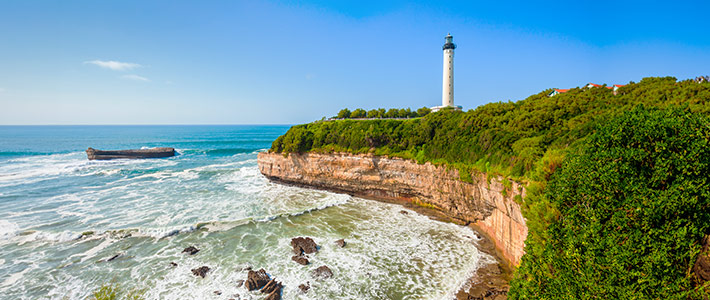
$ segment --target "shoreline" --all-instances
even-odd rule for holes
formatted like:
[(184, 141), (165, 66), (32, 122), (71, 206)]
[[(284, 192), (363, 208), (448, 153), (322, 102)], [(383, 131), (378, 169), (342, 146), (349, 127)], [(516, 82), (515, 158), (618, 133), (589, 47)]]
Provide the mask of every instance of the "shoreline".
[(474, 231), (480, 239), (476, 246), (478, 250), (495, 258), (496, 263), (480, 266), (459, 290), (456, 294), (455, 300), (470, 300), (474, 299), (493, 300), (500, 300), (507, 299), (507, 293), (514, 268), (503, 257), (490, 236), (473, 223), (451, 217), (447, 215), (442, 211), (432, 208), (422, 206), (406, 200), (388, 197), (376, 197), (366, 194), (353, 193), (335, 188), (325, 187), (317, 187), (263, 175), (270, 181), (280, 184), (299, 187), (316, 190), (322, 190), (345, 194), (355, 197), (387, 203), (396, 204), (438, 221), (455, 224), (468, 227)]

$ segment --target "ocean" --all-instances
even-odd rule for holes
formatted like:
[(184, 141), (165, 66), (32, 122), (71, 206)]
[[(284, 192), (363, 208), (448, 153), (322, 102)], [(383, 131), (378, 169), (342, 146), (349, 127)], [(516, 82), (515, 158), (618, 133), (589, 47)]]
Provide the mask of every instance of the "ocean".
[[(289, 126), (246, 126), (0, 126), (0, 299), (87, 299), (102, 286), (109, 285), (140, 292), (145, 299), (263, 299), (264, 295), (238, 286), (238, 281), (246, 279), (247, 268), (264, 269), (284, 285), (283, 299), (451, 299), (481, 265), (495, 262), (494, 258), (477, 250), (478, 239), (470, 228), (434, 220), (398, 205), (352, 197), (348, 195), (272, 183), (258, 172), (256, 158), (258, 152), (269, 148), (273, 140), (288, 130)], [(103, 150), (154, 147), (175, 147), (179, 155), (166, 159), (88, 161), (84, 151), (89, 147)], [(319, 253), (309, 255), (311, 264), (304, 266), (292, 261), (291, 239), (300, 236), (312, 237), (320, 247)], [(322, 264), (334, 272), (333, 278), (317, 280), (311, 277), (311, 271)], [(194, 276), (190, 270), (202, 266), (211, 268), (205, 278)], [(182, 252), (188, 245), (201, 249), (194, 256)], [(338, 248), (334, 242), (342, 237), (348, 245)], [(297, 287), (307, 283), (311, 288), (305, 294)]]

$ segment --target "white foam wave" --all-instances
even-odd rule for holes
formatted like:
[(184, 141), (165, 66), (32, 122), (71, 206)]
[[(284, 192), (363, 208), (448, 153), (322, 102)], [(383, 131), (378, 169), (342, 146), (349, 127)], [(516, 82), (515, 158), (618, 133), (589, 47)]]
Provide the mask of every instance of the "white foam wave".
[(0, 286), (11, 286), (18, 282), (25, 274), (31, 270), (30, 268), (25, 268), (25, 269), (19, 272), (11, 274), (8, 278), (5, 279)]
[(10, 222), (6, 220), (0, 220), (0, 240), (4, 240), (9, 239), (15, 236), (16, 236), (19, 231), (19, 227), (17, 224)]
[(20, 245), (28, 243), (37, 242), (66, 242), (76, 240), (82, 237), (83, 234), (69, 231), (56, 232), (36, 231), (27, 231), (21, 233), (12, 240)]

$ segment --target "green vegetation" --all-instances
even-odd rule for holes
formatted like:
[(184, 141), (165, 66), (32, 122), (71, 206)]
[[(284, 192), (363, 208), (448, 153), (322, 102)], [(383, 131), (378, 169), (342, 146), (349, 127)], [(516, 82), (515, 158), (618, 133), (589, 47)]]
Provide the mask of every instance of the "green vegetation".
[(405, 120), (339, 120), (298, 125), (293, 127), (273, 143), (271, 151), (284, 153), (313, 151), (322, 152), (340, 151), (354, 153), (372, 153), (413, 159), (421, 163), (429, 162), (449, 165), (463, 171), (470, 170), (484, 171), (506, 176), (521, 181), (546, 181), (564, 159), (566, 153), (578, 148), (597, 126), (640, 104), (650, 107), (669, 107), (683, 105), (693, 112), (710, 113), (710, 84), (697, 84), (690, 80), (677, 82), (675, 78), (647, 78), (638, 83), (632, 83), (620, 88), (617, 95), (607, 88), (575, 88), (566, 93), (547, 98), (548, 89), (521, 101), (490, 103), (467, 112), (445, 111), (429, 114), (421, 118)]
[(604, 125), (588, 139), (580, 153), (572, 154), (552, 177), (544, 194), (559, 217), (551, 219), (543, 235), (529, 235), (526, 241), (526, 254), (513, 282), (509, 296), (513, 299), (708, 299), (707, 286), (694, 281), (693, 267), (701, 248), (700, 242), (710, 229), (710, 121), (706, 116), (677, 109), (664, 111), (639, 107)]
[(144, 299), (142, 291), (134, 290), (126, 291), (117, 284), (103, 284), (98, 290), (94, 291), (93, 295), (88, 299), (93, 300), (142, 300)]
[(704, 284), (694, 279), (693, 265), (700, 250), (701, 237), (710, 233), (709, 141), (710, 84), (666, 78), (644, 78), (640, 83), (631, 83), (619, 89), (617, 95), (607, 88), (575, 88), (563, 94), (548, 98), (549, 89), (520, 101), (491, 103), (466, 112), (442, 111), (413, 119), (339, 120), (294, 126), (285, 134), (273, 142), (271, 151), (280, 153), (325, 152), (371, 153), (433, 163), (458, 169), (462, 181), (472, 181), (472, 172), (486, 172), (487, 176), (500, 175), (526, 184), (527, 197), (514, 199), (522, 205), (529, 232), (526, 242), (526, 253), (512, 283), (510, 299), (679, 299), (707, 297)]
[(410, 108), (404, 109), (397, 109), (393, 108), (386, 111), (384, 108), (374, 109), (367, 111), (359, 108), (352, 111), (346, 108), (341, 110), (333, 119), (362, 119), (366, 118), (371, 119), (384, 119), (407, 118), (414, 118), (423, 117), (430, 113), (432, 110), (426, 107), (422, 107), (413, 112)]

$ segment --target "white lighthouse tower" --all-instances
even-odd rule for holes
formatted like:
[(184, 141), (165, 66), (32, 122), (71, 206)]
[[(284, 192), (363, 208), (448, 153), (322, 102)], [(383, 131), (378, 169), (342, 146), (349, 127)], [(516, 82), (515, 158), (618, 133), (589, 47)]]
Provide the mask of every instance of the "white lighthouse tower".
[(454, 65), (454, 50), (456, 46), (453, 42), (453, 36), (449, 33), (445, 38), (445, 43), (443, 46), (443, 70), (442, 93), (442, 105), (440, 106), (432, 107), (432, 111), (437, 111), (443, 108), (450, 107), (454, 109), (460, 110), (462, 106), (454, 106), (454, 73), (453, 69)]

